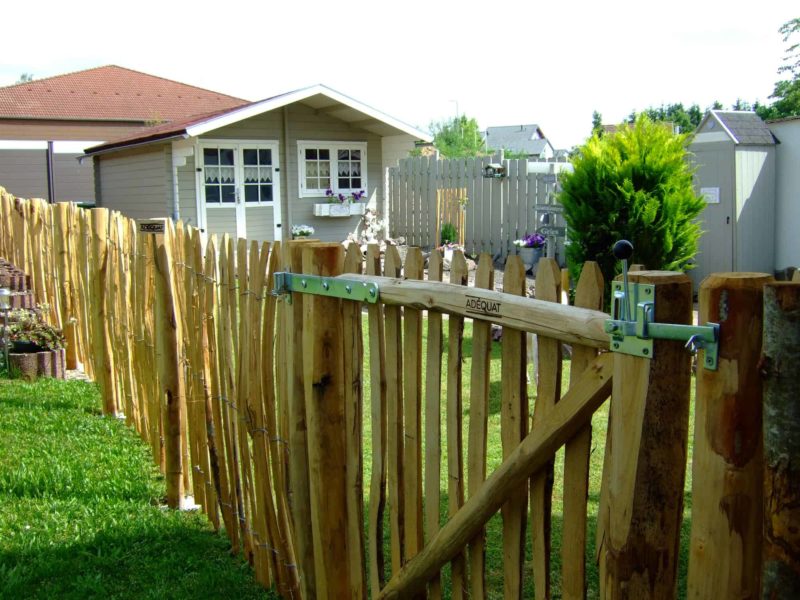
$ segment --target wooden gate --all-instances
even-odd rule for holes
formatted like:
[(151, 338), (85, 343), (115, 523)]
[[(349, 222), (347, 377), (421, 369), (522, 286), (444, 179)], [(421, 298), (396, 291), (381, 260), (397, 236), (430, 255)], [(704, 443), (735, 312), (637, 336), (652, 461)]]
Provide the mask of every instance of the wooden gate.
[[(290, 241), (289, 255), (303, 254), (303, 273), (280, 283), (292, 299), (286, 310), (305, 315), (301, 325), (295, 316), (287, 347), (302, 348), (303, 380), (287, 403), (307, 412), (294, 415), (289, 433), (293, 452), (305, 440), (310, 489), (291, 489), (297, 547), (307, 597), (352, 597), (401, 598), (425, 594), (436, 599), (446, 586), (451, 597), (485, 597), (503, 590), (506, 597), (551, 597), (554, 458), (564, 448), (561, 540), (558, 578), (563, 597), (584, 598), (587, 584), (587, 515), (596, 510), (601, 593), (607, 598), (631, 588), (634, 598), (674, 593), (685, 468), (690, 367), (688, 354), (673, 343), (657, 343), (655, 360), (608, 353), (607, 314), (601, 312), (603, 283), (596, 264), (588, 263), (576, 292), (577, 306), (560, 305), (560, 271), (553, 259), (542, 259), (536, 282), (536, 299), (526, 298), (524, 267), (518, 256), (508, 257), (502, 293), (494, 291), (491, 255), (481, 255), (473, 287), (467, 287), (467, 267), (463, 255), (456, 252), (446, 284), (439, 251), (432, 252), (425, 281), (421, 249), (411, 247), (403, 265), (396, 247), (389, 247), (383, 265), (375, 247), (369, 247), (364, 276), (361, 255), (353, 246), (345, 257), (341, 246)], [(614, 388), (617, 394), (612, 446), (607, 446), (601, 508), (588, 510), (592, 417)], [(639, 272), (630, 278), (654, 284), (657, 296), (672, 299), (660, 318), (687, 323), (691, 320), (691, 285), (684, 275)], [(661, 442), (645, 433), (655, 422), (683, 449), (683, 459), (665, 464), (659, 450)], [(538, 382), (530, 387), (526, 365), (526, 332), (538, 334)], [(492, 323), (502, 327), (499, 373), (491, 373)], [(565, 342), (573, 348), (569, 381), (562, 381), (562, 346)], [(487, 522), (500, 512), (502, 533), (487, 540)], [(366, 299), (368, 337), (363, 336), (360, 304), (347, 297)], [(371, 447), (369, 481), (363, 481), (362, 448)], [(486, 549), (490, 542), (503, 557), (487, 568)], [(362, 410), (370, 410), (370, 431), (360, 428)], [(359, 353), (364, 347), (370, 354), (363, 374)], [(641, 562), (654, 550), (661, 557), (657, 563)], [(526, 567), (525, 545), (532, 547), (531, 567)], [(361, 399), (365, 379), (370, 381), (369, 398)], [(614, 384), (614, 371), (632, 385)], [(360, 527), (365, 509), (368, 517), (366, 534)], [(502, 458), (486, 451), (497, 447)], [(529, 393), (536, 396), (531, 413)], [(609, 509), (623, 502), (626, 510)], [(293, 469), (301, 479), (304, 467)]]

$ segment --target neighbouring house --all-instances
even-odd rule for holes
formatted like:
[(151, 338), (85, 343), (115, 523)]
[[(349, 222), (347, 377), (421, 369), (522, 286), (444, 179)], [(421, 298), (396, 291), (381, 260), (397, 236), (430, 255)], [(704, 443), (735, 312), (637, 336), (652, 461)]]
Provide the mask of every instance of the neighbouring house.
[[(370, 205), (383, 214), (385, 169), (412, 150), (417, 140), (431, 141), (430, 135), (323, 85), (315, 85), (256, 102), (147, 128), (122, 138), (87, 148), (84, 159), (93, 159), (97, 205), (114, 209), (134, 218), (173, 217), (211, 234), (226, 234), (256, 240), (288, 240), (292, 224), (310, 224), (316, 229), (314, 237), (328, 241), (341, 241), (358, 228), (364, 208)], [(328, 202), (326, 190), (347, 195), (364, 190), (366, 202), (349, 206), (347, 214)]]
[(528, 158), (543, 159), (549, 159), (555, 156), (555, 150), (538, 125), (534, 124), (523, 125), (488, 127), (482, 135), (487, 148), (493, 150), (502, 150), (525, 154)]
[[(705, 197), (706, 205), (698, 219), (703, 230), (696, 259), (696, 268), (689, 272), (696, 287), (709, 274), (719, 272), (741, 271), (773, 273), (776, 268), (776, 140), (769, 127), (753, 112), (712, 110), (707, 113), (694, 133), (689, 146), (695, 171), (696, 192)], [(791, 211), (796, 215), (799, 207), (795, 204)]]
[(39, 197), (54, 201), (94, 202), (94, 179), (92, 161), (79, 162), (76, 158), (82, 154), (84, 148), (127, 135), (154, 124), (172, 121), (194, 115), (229, 109), (249, 102), (242, 99), (113, 65), (109, 65), (0, 88), (0, 185), (18, 197)]

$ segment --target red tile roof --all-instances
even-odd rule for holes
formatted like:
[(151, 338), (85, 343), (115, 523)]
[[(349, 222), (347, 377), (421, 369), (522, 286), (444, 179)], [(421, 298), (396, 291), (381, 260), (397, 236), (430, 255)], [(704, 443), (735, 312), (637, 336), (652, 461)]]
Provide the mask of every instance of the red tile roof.
[(249, 101), (113, 65), (110, 65), (0, 88), (0, 118), (14, 118), (92, 120), (166, 121), (204, 113), (220, 111), (248, 103)]

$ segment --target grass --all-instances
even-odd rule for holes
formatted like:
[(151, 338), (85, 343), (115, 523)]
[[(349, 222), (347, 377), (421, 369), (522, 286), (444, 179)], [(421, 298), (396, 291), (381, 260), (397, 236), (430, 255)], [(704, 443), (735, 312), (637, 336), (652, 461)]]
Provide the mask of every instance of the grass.
[(0, 382), (0, 598), (265, 598), (276, 597), (257, 585), (247, 564), (238, 557), (230, 556), (228, 539), (214, 532), (203, 514), (163, 510), (164, 482), (153, 465), (148, 448), (122, 422), (100, 416), (100, 398), (95, 386), (86, 383), (41, 380), (33, 384), (5, 380)]

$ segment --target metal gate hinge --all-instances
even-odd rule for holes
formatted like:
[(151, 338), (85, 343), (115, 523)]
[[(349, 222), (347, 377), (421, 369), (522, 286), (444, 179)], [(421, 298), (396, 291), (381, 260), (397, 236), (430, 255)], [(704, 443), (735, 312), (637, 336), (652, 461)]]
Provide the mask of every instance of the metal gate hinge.
[(342, 277), (327, 277), (286, 272), (277, 272), (274, 276), (275, 286), (273, 290), (273, 295), (284, 296), (291, 303), (291, 293), (296, 292), (321, 295), (337, 298), (373, 303), (377, 302), (379, 295), (377, 284), (352, 280)]
[[(719, 324), (709, 323), (703, 326), (694, 326), (654, 322), (655, 306), (655, 290), (653, 285), (630, 283), (625, 291), (624, 282), (612, 282), (612, 297), (611, 318), (605, 322), (605, 331), (610, 334), (610, 350), (643, 357), (653, 358), (653, 339), (684, 341), (693, 354), (700, 348), (705, 349), (704, 360), (704, 368), (716, 371), (718, 363), (719, 341)], [(635, 308), (635, 315), (630, 315), (631, 308)]]

